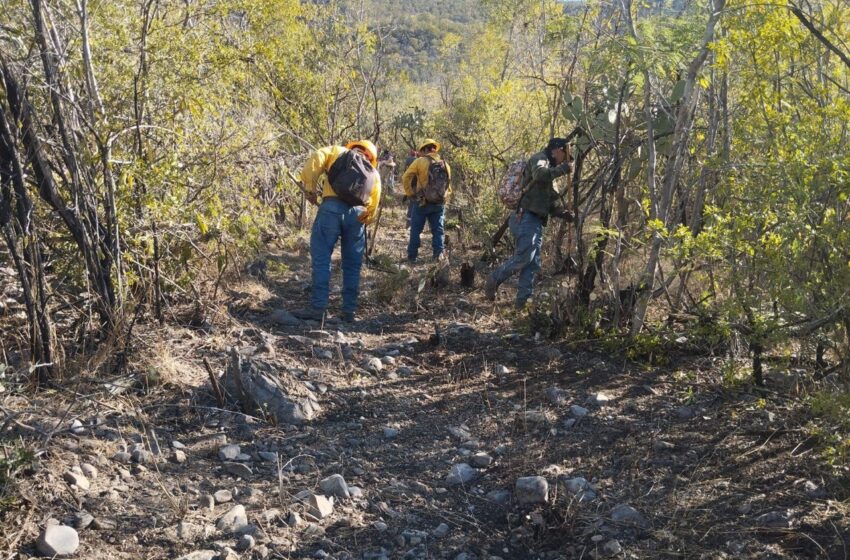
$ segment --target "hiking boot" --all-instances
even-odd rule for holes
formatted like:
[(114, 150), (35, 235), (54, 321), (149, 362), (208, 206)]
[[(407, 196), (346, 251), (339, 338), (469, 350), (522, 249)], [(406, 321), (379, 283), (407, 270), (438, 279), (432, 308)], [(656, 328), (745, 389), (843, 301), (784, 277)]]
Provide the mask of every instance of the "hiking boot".
[(296, 309), (291, 312), (293, 316), (299, 319), (306, 320), (310, 320), (317, 321), (321, 322), (325, 315), (325, 311), (321, 309), (317, 308), (311, 306), (306, 308), (300, 309)]
[(356, 316), (355, 312), (349, 311), (343, 311), (340, 317), (342, 322), (348, 324), (352, 324), (356, 322)]
[(487, 300), (492, 302), (496, 300), (498, 285), (491, 273), (487, 278), (484, 288), (484, 295)]
[(516, 310), (520, 311), (524, 309), (528, 303), (528, 299), (524, 299), (520, 300), (519, 299), (515, 301), (515, 306)]

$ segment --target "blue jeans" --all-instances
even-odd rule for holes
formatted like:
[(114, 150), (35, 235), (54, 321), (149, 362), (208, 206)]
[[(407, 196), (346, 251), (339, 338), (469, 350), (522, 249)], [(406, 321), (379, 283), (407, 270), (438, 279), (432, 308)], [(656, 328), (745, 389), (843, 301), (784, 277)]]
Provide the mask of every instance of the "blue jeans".
[(432, 245), (433, 257), (436, 258), (442, 254), (444, 246), (444, 213), (445, 206), (441, 204), (428, 204), (421, 206), (417, 203), (411, 204), (411, 214), (410, 237), (407, 252), (408, 260), (414, 260), (417, 258), (420, 245), (420, 237), (427, 219), (432, 236)]
[(528, 211), (524, 211), (520, 214), (513, 214), (510, 219), (509, 226), (516, 243), (514, 254), (491, 274), (498, 285), (518, 272), (519, 278), (516, 300), (517, 305), (523, 305), (532, 294), (534, 277), (541, 267), (541, 259), (540, 255), (543, 235), (543, 223), (540, 217)]
[(365, 227), (358, 219), (359, 214), (364, 210), (360, 207), (354, 207), (334, 197), (323, 199), (312, 227), (310, 246), (312, 265), (312, 288), (311, 305), (316, 309), (325, 310), (328, 305), (331, 270), (331, 259), (337, 240), (341, 239), (341, 252), (343, 283), (342, 295), (343, 303), (342, 308), (343, 312), (356, 312), (359, 287), (361, 266), (366, 243)]

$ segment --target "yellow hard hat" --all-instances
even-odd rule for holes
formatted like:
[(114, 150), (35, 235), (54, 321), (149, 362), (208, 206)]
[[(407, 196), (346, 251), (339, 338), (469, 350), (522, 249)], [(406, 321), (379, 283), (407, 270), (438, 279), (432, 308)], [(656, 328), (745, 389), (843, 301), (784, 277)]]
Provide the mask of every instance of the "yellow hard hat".
[(433, 145), (436, 147), (436, 151), (440, 151), (440, 143), (437, 141), (431, 138), (427, 138), (421, 142), (418, 150), (421, 152), (426, 146)]
[(362, 148), (366, 153), (374, 168), (377, 166), (377, 148), (371, 141), (367, 140), (356, 140), (348, 143), (345, 147), (348, 149), (352, 149), (356, 147)]

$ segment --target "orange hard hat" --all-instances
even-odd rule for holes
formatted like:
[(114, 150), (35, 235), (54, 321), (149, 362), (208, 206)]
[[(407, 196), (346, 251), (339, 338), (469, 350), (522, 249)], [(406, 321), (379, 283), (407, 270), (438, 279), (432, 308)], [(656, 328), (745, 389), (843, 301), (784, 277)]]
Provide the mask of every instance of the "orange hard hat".
[(348, 149), (352, 149), (358, 147), (364, 150), (373, 166), (377, 166), (377, 159), (378, 159), (376, 146), (372, 142), (368, 140), (356, 140), (348, 143), (345, 147)]

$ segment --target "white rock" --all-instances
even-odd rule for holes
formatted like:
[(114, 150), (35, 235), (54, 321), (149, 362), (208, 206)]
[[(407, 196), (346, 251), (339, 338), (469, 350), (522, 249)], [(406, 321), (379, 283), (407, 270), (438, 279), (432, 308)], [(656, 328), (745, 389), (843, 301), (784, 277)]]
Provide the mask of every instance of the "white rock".
[(308, 509), (308, 513), (317, 519), (321, 520), (333, 514), (334, 504), (333, 498), (329, 498), (323, 495), (311, 494), (307, 501)]
[(231, 461), (236, 459), (241, 453), (241, 449), (239, 445), (235, 444), (231, 444), (223, 446), (219, 449), (218, 454), (219, 459), (225, 461)]
[(98, 476), (98, 469), (92, 465), (87, 463), (83, 463), (80, 467), (83, 474), (88, 478), (92, 480), (96, 479)]
[(376, 374), (382, 371), (384, 365), (380, 359), (376, 357), (372, 357), (365, 361), (363, 365), (364, 369), (374, 374)]
[(241, 505), (237, 505), (221, 517), (216, 524), (216, 528), (220, 531), (226, 533), (237, 533), (244, 529), (248, 526), (247, 516), (245, 508)]
[(456, 485), (468, 483), (478, 477), (478, 472), (467, 463), (458, 463), (460, 464), (453, 465), (448, 476), (446, 478), (446, 483), (449, 485)]
[(63, 475), (64, 480), (69, 484), (77, 486), (81, 490), (88, 490), (90, 487), (90, 483), (88, 479), (82, 473), (78, 473), (73, 471), (66, 471)]
[(195, 551), (180, 557), (176, 560), (213, 560), (218, 557), (218, 553), (213, 550), (202, 550), (198, 551)]
[(595, 405), (600, 406), (604, 406), (610, 403), (613, 399), (609, 396), (603, 393), (597, 393), (588, 398), (588, 402)]
[(233, 500), (233, 496), (230, 490), (223, 489), (215, 492), (213, 496), (216, 504), (228, 503)]
[(41, 554), (49, 557), (73, 555), (79, 547), (79, 537), (77, 531), (70, 527), (62, 525), (48, 525), (41, 533), (36, 543), (36, 547)]
[(85, 434), (86, 430), (82, 423), (79, 419), (75, 419), (70, 426), (70, 431), (76, 435), (81, 435)]

